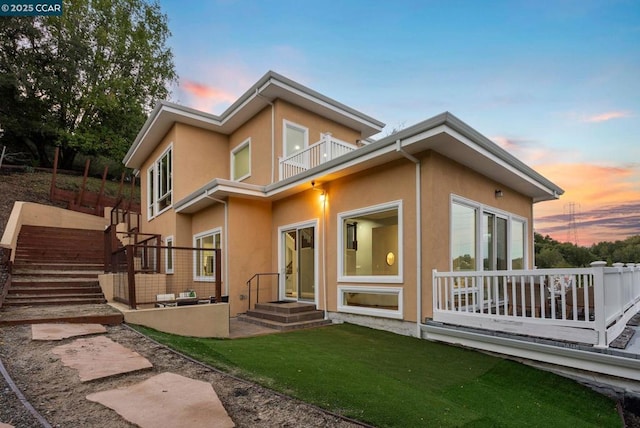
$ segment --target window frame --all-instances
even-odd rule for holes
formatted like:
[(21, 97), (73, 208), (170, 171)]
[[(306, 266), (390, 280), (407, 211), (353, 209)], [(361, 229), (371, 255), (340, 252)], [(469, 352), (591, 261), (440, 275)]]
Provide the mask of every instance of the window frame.
[(506, 219), (507, 234), (506, 238), (507, 254), (506, 258), (507, 264), (507, 271), (513, 270), (512, 256), (513, 252), (513, 234), (512, 225), (515, 220), (523, 224), (523, 269), (527, 269), (529, 265), (530, 248), (529, 224), (529, 219), (509, 212), (456, 195), (452, 194), (450, 200), (449, 223), (449, 268), (453, 273), (453, 263), (454, 257), (452, 244), (454, 235), (453, 212), (453, 204), (461, 205), (475, 210), (475, 228), (476, 232), (475, 241), (475, 250), (476, 254), (475, 267), (475, 271), (484, 271), (484, 242), (483, 237), (486, 232), (484, 222), (484, 214), (490, 214), (496, 218)]
[(173, 235), (167, 236), (164, 240), (165, 251), (165, 274), (174, 274), (175, 258), (175, 250), (173, 249), (174, 239)]
[[(241, 181), (251, 176), (251, 138), (248, 138), (245, 140), (231, 151), (230, 157), (231, 161), (231, 180), (236, 181)], [(239, 177), (235, 177), (235, 172), (236, 164), (235, 166), (236, 155), (243, 150), (248, 147), (248, 164), (247, 173)]]
[[(198, 248), (197, 243), (198, 240), (209, 236), (213, 236), (214, 245), (215, 243), (215, 236), (219, 234), (219, 238), (220, 246), (216, 249), (221, 249), (223, 244), (222, 241), (222, 228), (220, 227), (211, 229), (193, 235), (193, 248)], [(215, 282), (218, 274), (215, 270), (211, 276), (205, 276), (199, 275), (198, 259), (194, 253), (193, 262), (193, 280), (200, 282)]]
[[(389, 202), (338, 213), (337, 216), (337, 268), (338, 282), (367, 283), (387, 283), (391, 284), (404, 282), (403, 275), (404, 258), (403, 237), (403, 200), (397, 200)], [(345, 275), (344, 271), (345, 249), (346, 248), (344, 240), (346, 238), (344, 230), (344, 223), (347, 218), (372, 214), (380, 212), (393, 210), (397, 210), (398, 220), (398, 254), (395, 255), (395, 262), (398, 266), (398, 275)]]
[[(287, 158), (295, 154), (302, 152), (309, 147), (309, 129), (299, 124), (283, 118), (283, 140), (283, 149), (282, 154), (283, 158)], [(291, 154), (287, 154), (287, 130), (289, 127), (294, 128), (304, 133), (304, 138), (303, 145), (300, 150), (296, 152)]]
[[(170, 143), (158, 158), (151, 164), (147, 170), (147, 218), (150, 220), (157, 217), (171, 208), (173, 204), (173, 143)], [(164, 194), (160, 195), (161, 181), (161, 177), (167, 177), (167, 190)], [(159, 208), (160, 202), (166, 199), (170, 202), (160, 210)], [(166, 171), (162, 166), (164, 157), (168, 157)]]
[[(403, 310), (403, 297), (404, 287), (366, 286), (359, 286), (339, 285), (337, 292), (338, 293), (337, 306), (338, 312), (348, 313), (378, 317), (397, 319), (404, 319)], [(382, 294), (397, 295), (398, 303), (398, 310), (385, 309), (363, 306), (352, 306), (344, 304), (344, 293)]]

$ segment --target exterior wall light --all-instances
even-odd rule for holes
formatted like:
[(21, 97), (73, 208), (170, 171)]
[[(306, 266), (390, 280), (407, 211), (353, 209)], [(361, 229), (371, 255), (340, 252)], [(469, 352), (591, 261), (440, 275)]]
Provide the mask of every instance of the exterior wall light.
[(496, 189), (495, 192), (495, 197), (498, 198), (502, 198), (504, 195), (503, 191), (500, 189)]

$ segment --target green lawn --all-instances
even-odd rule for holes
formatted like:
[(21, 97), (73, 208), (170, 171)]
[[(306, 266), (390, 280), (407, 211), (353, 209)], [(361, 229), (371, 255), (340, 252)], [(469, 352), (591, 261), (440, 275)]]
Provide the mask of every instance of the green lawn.
[(454, 426), (493, 427), (551, 426), (556, 427), (621, 427), (613, 401), (567, 379), (517, 363), (473, 351), (347, 324), (244, 339), (226, 340), (188, 338), (166, 334), (144, 328), (139, 329), (151, 337), (203, 362), (343, 415), (382, 427)]

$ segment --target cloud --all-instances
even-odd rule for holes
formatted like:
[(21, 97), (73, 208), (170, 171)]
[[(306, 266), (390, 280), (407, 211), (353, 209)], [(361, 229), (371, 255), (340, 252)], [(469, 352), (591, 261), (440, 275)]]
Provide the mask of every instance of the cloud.
[(634, 115), (629, 111), (612, 111), (588, 116), (583, 119), (584, 122), (596, 123), (603, 122), (615, 119), (631, 117)]
[(509, 137), (505, 136), (493, 136), (490, 139), (514, 156), (521, 160), (526, 164), (530, 165), (534, 165), (541, 162), (550, 161), (558, 155), (557, 151), (553, 152), (538, 142), (530, 139)]
[[(588, 246), (596, 242), (623, 240), (631, 236), (640, 235), (640, 202), (633, 202), (597, 207), (592, 209), (582, 210), (580, 205), (575, 205), (572, 214), (566, 203), (563, 214), (558, 213), (536, 218), (536, 232), (551, 236), (560, 241), (572, 242), (576, 237), (579, 245)], [(575, 227), (575, 235), (570, 227), (572, 220)]]
[(232, 103), (236, 100), (237, 96), (222, 89), (185, 79), (182, 83), (181, 86), (187, 93), (199, 98), (205, 98), (216, 104), (225, 103)]
[(624, 239), (630, 236), (640, 234), (640, 180), (640, 166), (636, 164), (618, 165), (572, 164), (571, 163), (541, 165), (535, 169), (565, 189), (565, 193), (560, 200), (535, 204), (535, 228), (538, 233), (547, 234), (561, 241), (573, 241), (573, 238), (568, 235), (572, 209), (580, 245), (589, 245), (595, 242)]

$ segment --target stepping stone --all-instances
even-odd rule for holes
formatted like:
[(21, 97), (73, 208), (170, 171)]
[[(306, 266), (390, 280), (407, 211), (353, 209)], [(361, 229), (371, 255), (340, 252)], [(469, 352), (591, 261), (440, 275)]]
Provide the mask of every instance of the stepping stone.
[(15, 426), (11, 425), (4, 423), (0, 422), (0, 428), (15, 428), (13, 427)]
[(90, 401), (99, 403), (114, 410), (126, 420), (143, 428), (150, 427), (213, 427), (220, 428), (235, 427), (234, 423), (228, 415), (213, 388), (209, 383), (188, 378), (172, 373), (162, 373), (140, 383), (127, 387), (90, 394), (86, 398)]
[(152, 364), (145, 358), (138, 354), (104, 336), (96, 336), (96, 337), (77, 339), (71, 343), (55, 347), (52, 352), (60, 357), (63, 365), (76, 369), (82, 382), (88, 381), (134, 371), (152, 368)]
[(102, 324), (70, 323), (45, 323), (41, 324), (32, 324), (32, 340), (46, 341), (51, 340), (60, 340), (71, 337), (95, 334), (106, 333), (106, 329)]

